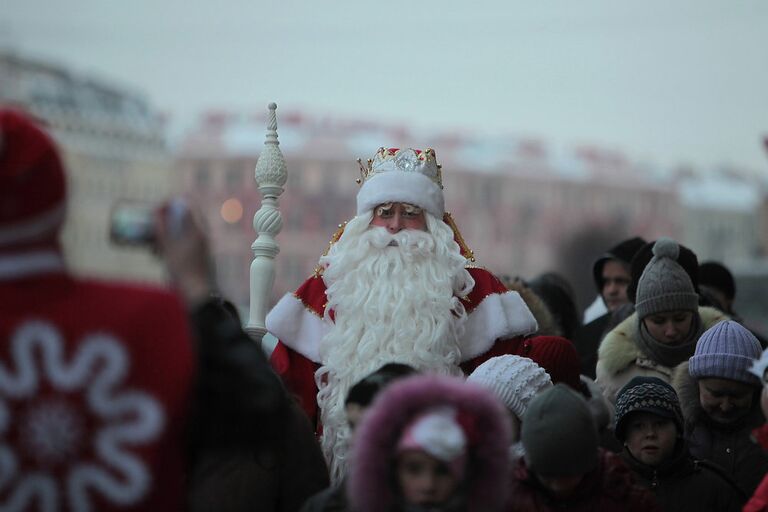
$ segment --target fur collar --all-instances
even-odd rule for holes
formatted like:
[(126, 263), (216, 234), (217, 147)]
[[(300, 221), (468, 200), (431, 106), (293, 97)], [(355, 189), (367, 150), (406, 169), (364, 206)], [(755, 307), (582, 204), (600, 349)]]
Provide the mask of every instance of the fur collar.
[[(598, 350), (598, 358), (605, 369), (610, 374), (617, 374), (638, 358), (644, 358), (648, 357), (638, 348), (636, 341), (638, 324), (637, 313), (634, 313), (619, 324), (605, 336)], [(705, 330), (711, 327), (720, 321), (728, 319), (726, 315), (718, 310), (708, 307), (699, 307), (698, 311)]]
[(561, 330), (555, 321), (553, 316), (550, 310), (537, 294), (518, 280), (511, 281), (507, 279), (504, 283), (509, 290), (518, 292), (536, 320), (538, 325), (537, 335), (543, 335), (562, 336)]
[(697, 421), (703, 411), (700, 406), (699, 397), (698, 381), (689, 374), (689, 362), (684, 362), (677, 366), (674, 371), (672, 379), (672, 384), (678, 395), (685, 423), (689, 424)]

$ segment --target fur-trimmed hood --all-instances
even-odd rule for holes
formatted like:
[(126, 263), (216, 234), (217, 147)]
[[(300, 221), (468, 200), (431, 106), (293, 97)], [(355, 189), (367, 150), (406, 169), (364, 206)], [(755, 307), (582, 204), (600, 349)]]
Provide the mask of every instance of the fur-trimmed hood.
[(468, 440), (468, 462), (470, 466), (466, 472), (466, 510), (470, 512), (491, 512), (501, 510), (505, 503), (505, 491), (509, 483), (510, 465), (507, 454), (510, 443), (510, 423), (505, 409), (488, 390), (454, 377), (420, 375), (403, 379), (392, 384), (381, 393), (365, 416), (354, 441), (348, 484), (348, 494), (353, 509), (368, 512), (390, 512), (397, 503), (396, 490), (393, 486), (396, 446), (403, 430), (411, 420), (426, 410), (442, 405), (455, 407), (463, 415), (469, 419), (472, 426), (466, 433)]
[(555, 321), (551, 312), (547, 306), (537, 294), (520, 280), (503, 279), (503, 283), (509, 290), (518, 292), (536, 320), (538, 327), (536, 334), (541, 335), (562, 336), (561, 330)]
[[(601, 343), (598, 352), (598, 359), (605, 372), (611, 375), (619, 373), (639, 358), (648, 358), (638, 347), (637, 340), (638, 318), (637, 313), (633, 313), (607, 334)], [(725, 314), (716, 309), (708, 307), (699, 307), (698, 311), (705, 330), (719, 322), (728, 318)]]

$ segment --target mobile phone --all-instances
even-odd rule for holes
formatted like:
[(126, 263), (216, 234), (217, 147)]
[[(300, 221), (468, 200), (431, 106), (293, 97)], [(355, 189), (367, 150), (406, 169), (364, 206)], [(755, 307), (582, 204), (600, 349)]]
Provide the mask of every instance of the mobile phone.
[(113, 206), (110, 218), (110, 240), (117, 245), (140, 246), (152, 245), (155, 238), (154, 219), (157, 205), (135, 201), (120, 201)]

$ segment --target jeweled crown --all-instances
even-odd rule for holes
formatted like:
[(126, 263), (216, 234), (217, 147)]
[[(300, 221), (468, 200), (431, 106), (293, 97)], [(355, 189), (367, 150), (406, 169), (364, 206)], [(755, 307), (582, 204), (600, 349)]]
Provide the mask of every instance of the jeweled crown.
[(361, 179), (357, 179), (359, 184), (366, 181), (377, 174), (394, 171), (403, 172), (412, 172), (422, 174), (443, 189), (441, 167), (436, 161), (435, 151), (430, 148), (423, 151), (409, 148), (402, 149), (396, 148), (386, 148), (380, 147), (376, 153), (373, 159), (368, 159), (365, 164), (361, 159), (357, 159), (361, 173)]

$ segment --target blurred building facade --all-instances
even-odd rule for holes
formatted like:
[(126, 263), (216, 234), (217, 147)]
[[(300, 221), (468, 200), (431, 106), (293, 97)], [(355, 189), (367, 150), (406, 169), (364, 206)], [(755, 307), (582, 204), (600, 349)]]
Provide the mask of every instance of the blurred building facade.
[[(312, 271), (340, 223), (354, 216), (359, 171), (355, 158), (370, 158), (379, 146), (435, 148), (442, 167), (447, 206), (480, 264), (497, 273), (530, 277), (544, 271), (559, 270), (575, 283), (582, 278), (591, 289), (591, 260), (621, 238), (638, 234), (652, 239), (662, 235), (680, 237), (683, 215), (676, 191), (670, 183), (646, 178), (642, 170), (614, 152), (588, 147), (560, 153), (539, 141), (514, 137), (488, 139), (462, 134), (417, 134), (403, 127), (326, 118), (311, 118), (301, 114), (279, 112), (278, 129), (282, 150), (287, 161), (289, 178), (279, 202), (285, 223), (278, 239), (280, 245), (273, 299), (296, 288)], [(248, 270), (252, 257), (250, 246), (255, 237), (251, 219), (262, 202), (252, 173), (265, 138), (264, 117), (212, 112), (204, 115), (179, 148), (175, 168), (178, 186), (206, 211), (222, 290), (239, 304), (248, 304)], [(579, 248), (580, 236), (601, 242), (592, 247)]]
[(677, 189), (684, 213), (682, 242), (695, 249), (701, 261), (712, 260), (727, 262), (733, 268), (748, 268), (765, 257), (766, 242), (762, 209), (766, 199), (765, 189), (759, 181), (733, 172), (721, 171), (702, 177), (686, 177), (677, 181)]
[(171, 160), (164, 138), (161, 118), (141, 96), (87, 75), (76, 73), (58, 64), (32, 59), (9, 52), (0, 52), (0, 103), (22, 108), (45, 122), (61, 148), (68, 173), (68, 212), (62, 240), (67, 261), (75, 272), (98, 276), (157, 281), (163, 277), (161, 267), (146, 249), (117, 247), (109, 242), (109, 221), (111, 209), (116, 202), (124, 199), (155, 204), (167, 196), (171, 190), (170, 170)]

